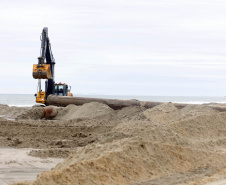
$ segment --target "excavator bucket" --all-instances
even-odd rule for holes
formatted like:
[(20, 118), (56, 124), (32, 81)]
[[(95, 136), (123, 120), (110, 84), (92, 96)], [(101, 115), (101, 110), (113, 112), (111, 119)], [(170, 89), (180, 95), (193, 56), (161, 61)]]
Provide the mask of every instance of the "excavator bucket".
[(45, 63), (43, 64), (33, 64), (33, 78), (36, 79), (49, 79), (53, 78), (51, 76), (50, 64), (45, 64)]

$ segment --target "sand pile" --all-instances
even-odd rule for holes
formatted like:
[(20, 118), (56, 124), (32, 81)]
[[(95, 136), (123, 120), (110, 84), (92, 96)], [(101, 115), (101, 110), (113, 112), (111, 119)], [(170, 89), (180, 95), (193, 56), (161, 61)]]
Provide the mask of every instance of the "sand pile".
[(43, 111), (44, 111), (42, 107), (32, 107), (32, 108), (25, 111), (24, 111), (15, 117), (15, 119), (19, 120), (20, 119), (26, 119), (37, 120), (42, 118), (43, 116)]
[(75, 153), (71, 154), (64, 162), (58, 165), (51, 171), (42, 173), (33, 184), (110, 184), (130, 184), (145, 181), (165, 175), (187, 171), (190, 169), (214, 165), (225, 165), (226, 160), (222, 163), (223, 154), (208, 153), (204, 151), (187, 148), (183, 148), (179, 146), (175, 146), (166, 144), (154, 143), (142, 140), (137, 138), (138, 139), (133, 139), (114, 142), (112, 144), (98, 145), (94, 145), (88, 146), (82, 149), (78, 149)]
[(0, 104), (0, 117), (3, 117), (9, 119), (14, 119), (19, 115), (25, 112), (25, 111), (30, 109), (31, 108), (19, 107), (4, 105)]
[(79, 106), (73, 105), (69, 105), (66, 107), (59, 107), (58, 109), (58, 113), (56, 117), (52, 119), (59, 120), (70, 120), (72, 115), (79, 109)]
[[(216, 111), (204, 106), (197, 106), (191, 105), (179, 110), (171, 103), (166, 103), (147, 110), (141, 107), (130, 107), (115, 111), (104, 105), (97, 103), (91, 103), (80, 106), (75, 106), (71, 105), (65, 108), (61, 108), (60, 113), (56, 118), (61, 121), (65, 120), (64, 124), (73, 128), (73, 124), (77, 128), (81, 122), (84, 128), (92, 128), (96, 125), (100, 124), (96, 129), (104, 128), (104, 125), (111, 128), (104, 133), (99, 133), (94, 141), (75, 149), (65, 161), (59, 164), (51, 171), (41, 173), (32, 184), (163, 184), (165, 177), (171, 175), (172, 178), (168, 181), (168, 184), (176, 184), (178, 181), (178, 174), (189, 174), (200, 173), (194, 178), (185, 178), (181, 180), (179, 184), (197, 180), (197, 178), (203, 178), (207, 174), (215, 173), (217, 169), (221, 169), (225, 167), (226, 163), (225, 151), (226, 121), (226, 113)], [(77, 140), (82, 137), (89, 138), (89, 135), (84, 136), (85, 132), (75, 134)], [(110, 123), (113, 126), (109, 127)]]
[(144, 116), (142, 112), (146, 109), (142, 107), (126, 107), (120, 110), (114, 110), (112, 109), (108, 106), (107, 105), (95, 102), (91, 102), (93, 103), (88, 103), (81, 106), (71, 105), (66, 106), (68, 107), (64, 107), (58, 108), (58, 115), (54, 118), (52, 119), (57, 120), (64, 121), (64, 123), (69, 123), (74, 126), (115, 126), (123, 120), (128, 121), (134, 119), (140, 119), (144, 118)]
[(71, 105), (69, 105), (65, 108), (59, 108), (58, 111), (58, 115), (53, 119), (60, 120), (64, 120), (81, 119), (79, 120), (86, 119), (91, 119), (99, 117), (112, 113), (113, 111), (111, 108), (104, 104), (94, 102), (92, 103), (88, 103), (81, 106)]

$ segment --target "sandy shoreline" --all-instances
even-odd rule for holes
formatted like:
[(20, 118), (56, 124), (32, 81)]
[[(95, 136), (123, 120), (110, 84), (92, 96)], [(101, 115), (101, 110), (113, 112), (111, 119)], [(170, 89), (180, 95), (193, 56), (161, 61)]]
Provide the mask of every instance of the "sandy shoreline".
[[(189, 184), (189, 185), (210, 183), (221, 184), (225, 182), (226, 172), (226, 113), (217, 111), (205, 106), (197, 105), (198, 106), (190, 105), (182, 109), (178, 109), (171, 103), (162, 104), (151, 109), (146, 109), (142, 107), (128, 107), (121, 110), (113, 110), (107, 106), (99, 103), (89, 103), (82, 106), (69, 105), (68, 107), (58, 109), (59, 113), (53, 120), (38, 120), (29, 108), (19, 108), (0, 105), (0, 115), (5, 116), (0, 118), (0, 146), (5, 147), (21, 148), (24, 156), (27, 155), (26, 160), (35, 162), (33, 164), (26, 162), (24, 158), (17, 157), (13, 154), (8, 155), (5, 154), (16, 149), (0, 149), (0, 163), (3, 164), (3, 160), (15, 162), (5, 162), (6, 167), (0, 167), (1, 173), (0, 178), (2, 182), (7, 181), (7, 177), (11, 172), (11, 176), (15, 181), (28, 180), (35, 180), (29, 184), (132, 184), (136, 185), (159, 184)], [(52, 170), (47, 169), (45, 165), (49, 163), (39, 161), (52, 160)], [(32, 179), (25, 178), (26, 171), (30, 171)], [(46, 169), (48, 172), (43, 172), (35, 179), (36, 174)], [(24, 148), (36, 148), (34, 150), (22, 149)], [(35, 168), (35, 173), (28, 169)], [(11, 168), (12, 163), (21, 167), (16, 166)], [(41, 162), (41, 169), (38, 166)]]
[(37, 176), (37, 175), (43, 171), (47, 171), (54, 167), (58, 163), (63, 161), (63, 159), (51, 158), (47, 158), (43, 159), (35, 157), (28, 156), (28, 153), (32, 150), (30, 149), (22, 149), (4, 148), (0, 148), (0, 185), (4, 185), (18, 181), (34, 181)]

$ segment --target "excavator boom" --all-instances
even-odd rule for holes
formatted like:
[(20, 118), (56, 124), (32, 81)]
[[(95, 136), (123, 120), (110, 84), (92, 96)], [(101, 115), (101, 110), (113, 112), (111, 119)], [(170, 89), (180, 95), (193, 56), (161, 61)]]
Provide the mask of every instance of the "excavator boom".
[[(38, 92), (36, 96), (36, 102), (45, 104), (46, 98), (47, 100), (48, 95), (53, 94), (54, 94), (54, 82), (55, 84), (54, 77), (54, 70), (55, 60), (52, 53), (51, 48), (50, 40), (48, 36), (48, 28), (46, 27), (44, 27), (42, 31), (41, 38), (41, 48), (40, 55), (38, 58), (38, 64), (33, 64), (33, 78), (39, 80), (38, 85)], [(45, 84), (45, 93), (41, 88), (41, 79), (46, 79)]]

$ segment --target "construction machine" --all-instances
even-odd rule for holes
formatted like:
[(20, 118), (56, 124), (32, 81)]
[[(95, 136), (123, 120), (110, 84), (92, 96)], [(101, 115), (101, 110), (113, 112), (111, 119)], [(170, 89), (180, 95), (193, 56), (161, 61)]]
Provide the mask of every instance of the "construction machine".
[[(52, 95), (65, 96), (72, 96), (74, 95), (70, 92), (71, 88), (72, 87), (69, 88), (67, 84), (63, 83), (55, 83), (54, 74), (55, 61), (51, 48), (50, 40), (48, 34), (48, 28), (44, 27), (42, 31), (41, 38), (41, 44), (40, 57), (38, 57), (38, 64), (33, 64), (33, 77), (34, 79), (38, 79), (38, 83), (37, 94), (35, 94), (36, 98), (36, 102), (39, 103), (46, 104), (46, 101), (49, 95), (54, 94)], [(41, 79), (46, 79), (45, 84), (45, 91), (42, 91), (41, 84)]]

